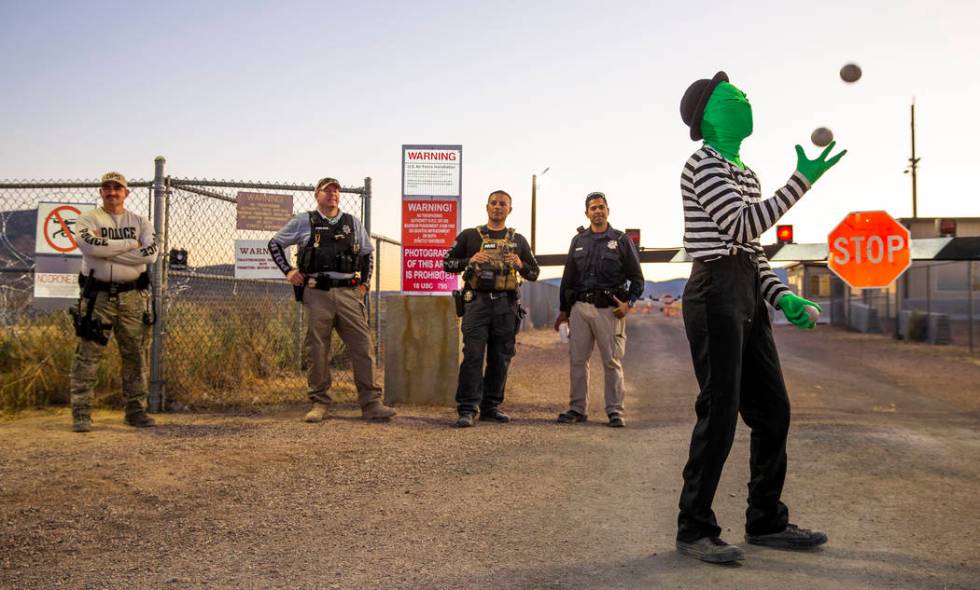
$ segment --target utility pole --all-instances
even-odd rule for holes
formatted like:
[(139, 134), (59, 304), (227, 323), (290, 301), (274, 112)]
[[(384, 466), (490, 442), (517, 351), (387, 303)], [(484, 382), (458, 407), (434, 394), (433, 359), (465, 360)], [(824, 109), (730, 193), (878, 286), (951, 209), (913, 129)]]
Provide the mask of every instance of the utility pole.
[(917, 219), (917, 166), (920, 159), (916, 155), (915, 128), (915, 105), (914, 98), (911, 107), (911, 155), (909, 167), (904, 171), (911, 174), (912, 186), (912, 217)]
[(532, 175), (531, 208), (531, 242), (530, 244), (532, 253), (537, 253), (536, 246), (536, 204), (537, 182), (538, 176), (544, 176), (550, 169), (550, 167), (546, 167), (541, 173)]
[(536, 201), (537, 179), (537, 174), (532, 175), (531, 208), (531, 244), (530, 244), (532, 253), (536, 253)]

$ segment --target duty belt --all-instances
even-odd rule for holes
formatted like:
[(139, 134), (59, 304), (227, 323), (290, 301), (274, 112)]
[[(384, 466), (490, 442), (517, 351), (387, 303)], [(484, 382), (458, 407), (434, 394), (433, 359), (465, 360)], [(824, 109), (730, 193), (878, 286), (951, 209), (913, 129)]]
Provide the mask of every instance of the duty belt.
[(606, 291), (600, 289), (594, 290), (580, 291), (576, 293), (575, 300), (579, 302), (585, 302), (594, 304), (598, 302), (605, 302), (609, 299)]
[(125, 282), (107, 282), (92, 278), (79, 274), (79, 285), (83, 290), (88, 287), (96, 291), (105, 291), (112, 295), (139, 289), (147, 289), (149, 286), (149, 279), (147, 273), (142, 273), (137, 280)]
[(601, 308), (610, 307), (616, 305), (612, 296), (616, 293), (616, 289), (591, 289), (593, 290), (578, 291), (575, 295), (575, 301), (589, 303)]
[(358, 286), (362, 283), (359, 278), (355, 277), (344, 279), (338, 279), (325, 276), (321, 276), (317, 274), (306, 275), (305, 287), (321, 290), (329, 290), (333, 288), (350, 288)]
[(472, 294), (486, 297), (492, 300), (500, 299), (506, 297), (513, 299), (511, 300), (517, 299), (518, 294), (518, 290), (495, 290), (489, 291), (469, 290)]

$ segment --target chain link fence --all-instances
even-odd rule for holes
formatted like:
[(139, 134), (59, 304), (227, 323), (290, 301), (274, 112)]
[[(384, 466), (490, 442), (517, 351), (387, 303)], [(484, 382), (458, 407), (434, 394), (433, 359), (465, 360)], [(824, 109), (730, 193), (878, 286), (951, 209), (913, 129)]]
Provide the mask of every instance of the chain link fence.
[[(294, 212), (313, 210), (316, 206), (312, 185), (300, 185), (169, 178), (167, 186), (166, 225), (164, 251), (179, 250), (186, 253), (186, 269), (167, 268), (163, 298), (166, 334), (163, 366), (166, 396), (178, 403), (205, 405), (241, 404), (251, 399), (268, 401), (278, 392), (285, 399), (293, 399), (304, 383), (303, 335), (305, 331), (302, 306), (294, 301), (293, 289), (284, 280), (235, 279), (234, 250), (236, 240), (269, 240), (272, 231), (236, 229), (236, 205), (239, 192), (258, 192), (291, 198)], [(334, 335), (332, 362), (335, 392), (350, 393), (352, 385), (349, 358), (341, 340)], [(365, 220), (362, 188), (342, 190), (340, 208)]]
[(885, 289), (851, 289), (835, 278), (835, 283), (841, 285), (833, 297), (835, 324), (866, 332), (881, 333), (902, 340), (968, 347), (972, 353), (980, 346), (980, 322), (976, 312), (977, 300), (980, 295), (980, 280), (977, 276), (975, 261), (915, 261), (901, 277)]
[[(306, 363), (304, 353), (305, 317), (291, 287), (284, 280), (235, 278), (235, 240), (269, 240), (274, 231), (236, 230), (237, 197), (241, 191), (291, 196), (294, 213), (316, 208), (312, 185), (204, 180), (169, 177), (160, 179), (161, 262), (154, 267), (160, 287), (156, 303), (158, 323), (146, 366), (162, 368), (150, 382), (151, 400), (159, 407), (196, 407), (238, 406), (304, 398)], [(38, 202), (100, 203), (97, 182), (32, 182), (0, 182), (0, 325), (0, 410), (68, 402), (68, 379), (75, 338), (63, 299), (58, 306), (34, 297), (34, 245)], [(371, 236), (376, 248), (373, 297), (369, 297), (369, 321), (375, 334), (378, 363), (383, 359), (382, 325), (384, 317), (379, 290), (400, 266), (400, 243), (381, 236)], [(119, 357), (112, 343), (100, 366), (96, 398), (108, 406), (120, 402)], [(354, 399), (349, 357), (335, 333), (333, 345), (334, 392), (339, 399)], [(370, 232), (370, 178), (363, 187), (343, 188), (340, 208), (361, 218)], [(152, 218), (155, 206), (152, 182), (131, 181), (127, 208)], [(170, 265), (169, 252), (186, 251), (186, 265)]]

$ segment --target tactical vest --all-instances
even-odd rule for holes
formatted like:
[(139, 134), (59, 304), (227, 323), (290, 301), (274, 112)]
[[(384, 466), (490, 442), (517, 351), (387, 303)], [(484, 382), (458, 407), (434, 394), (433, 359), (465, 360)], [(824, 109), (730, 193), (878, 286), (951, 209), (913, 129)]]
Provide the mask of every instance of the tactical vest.
[(316, 211), (309, 211), (311, 231), (310, 239), (298, 254), (298, 269), (305, 274), (319, 273), (323, 272), (354, 273), (361, 271), (360, 245), (355, 236), (353, 217), (345, 212), (335, 224), (330, 224)]
[(490, 262), (478, 264), (476, 268), (469, 271), (469, 276), (463, 277), (468, 287), (478, 291), (516, 291), (519, 284), (517, 269), (511, 264), (503, 260), (509, 253), (517, 253), (517, 245), (514, 241), (514, 232), (513, 228), (508, 228), (505, 237), (498, 239), (490, 239), (488, 227), (484, 225), (477, 228), (482, 241), (480, 250), (487, 253), (492, 257)]

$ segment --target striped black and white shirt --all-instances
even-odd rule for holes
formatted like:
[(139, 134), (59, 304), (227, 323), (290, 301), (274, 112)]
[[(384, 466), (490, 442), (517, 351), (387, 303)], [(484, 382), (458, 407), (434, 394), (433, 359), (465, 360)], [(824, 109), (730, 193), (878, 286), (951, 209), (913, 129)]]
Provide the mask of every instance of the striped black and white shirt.
[(775, 224), (781, 216), (809, 190), (811, 184), (799, 171), (795, 171), (785, 186), (777, 190), (774, 196), (762, 200), (760, 183), (755, 173), (750, 168), (740, 169), (711, 147), (704, 145), (689, 158), (682, 173), (681, 188), (685, 221), (684, 247), (692, 258), (704, 261), (720, 256), (733, 254), (738, 249), (757, 255), (762, 296), (774, 306), (778, 297), (789, 290), (778, 278), (772, 270), (759, 241), (760, 235)]

